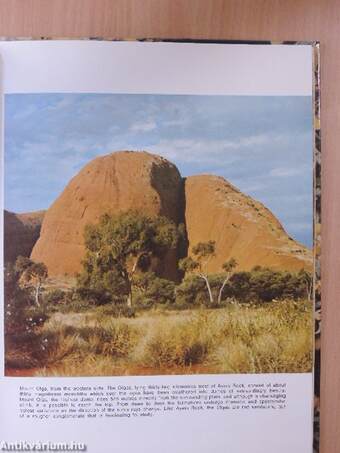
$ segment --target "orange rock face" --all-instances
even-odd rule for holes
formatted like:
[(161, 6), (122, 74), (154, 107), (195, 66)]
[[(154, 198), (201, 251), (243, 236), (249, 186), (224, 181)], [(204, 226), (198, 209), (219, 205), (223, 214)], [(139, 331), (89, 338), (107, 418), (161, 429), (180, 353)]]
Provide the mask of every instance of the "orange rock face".
[(4, 210), (4, 262), (14, 262), (19, 255), (29, 257), (34, 245), (39, 237), (41, 226), (45, 212), (46, 211), (41, 211), (17, 214)]
[(258, 265), (270, 267), (274, 269), (287, 270), (312, 269), (312, 254), (310, 250), (290, 238), (274, 215), (260, 203), (245, 195), (229, 183), (224, 178), (208, 175), (200, 175), (187, 178), (185, 182), (185, 192), (186, 208), (185, 215), (189, 246), (189, 254), (192, 247), (198, 243), (212, 240), (216, 241), (216, 256), (211, 258), (206, 265), (209, 272), (216, 273), (221, 271), (223, 263), (232, 257), (238, 261), (238, 270), (249, 270)]
[[(73, 275), (81, 270), (81, 263), (85, 252), (83, 238), (83, 231), (86, 224), (95, 223), (103, 213), (115, 213), (133, 209), (149, 215), (163, 215), (177, 223), (186, 223), (190, 253), (191, 248), (199, 242), (216, 241), (216, 256), (210, 259), (206, 266), (209, 272), (220, 272), (222, 264), (232, 256), (238, 263), (238, 270), (250, 270), (256, 265), (266, 266), (276, 269), (289, 270), (312, 269), (312, 256), (311, 251), (290, 238), (274, 215), (260, 203), (245, 195), (222, 178), (209, 175), (192, 176), (183, 180), (176, 167), (164, 158), (144, 152), (121, 151), (97, 158), (85, 166), (69, 183), (63, 192), (46, 212), (39, 239), (32, 250), (31, 258), (45, 263), (51, 276)], [(158, 266), (160, 275), (176, 280), (178, 276), (177, 265), (177, 252), (171, 253)]]
[[(121, 151), (94, 159), (81, 170), (69, 183), (62, 193), (47, 211), (43, 224), (40, 237), (33, 249), (31, 259), (43, 262), (47, 265), (50, 276), (65, 275), (73, 275), (81, 270), (81, 262), (84, 256), (83, 230), (87, 223), (96, 223), (101, 215), (105, 213), (115, 213), (133, 209), (148, 215), (163, 215), (177, 223), (183, 220), (183, 181), (176, 167), (165, 159), (145, 152), (137, 152)], [(172, 255), (165, 260), (161, 273), (171, 278), (177, 278), (176, 256)]]

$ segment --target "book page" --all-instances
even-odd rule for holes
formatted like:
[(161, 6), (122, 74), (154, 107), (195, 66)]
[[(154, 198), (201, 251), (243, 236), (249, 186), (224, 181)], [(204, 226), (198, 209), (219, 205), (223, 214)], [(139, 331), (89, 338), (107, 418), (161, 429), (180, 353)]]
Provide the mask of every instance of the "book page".
[(3, 194), (3, 334), (1, 338), (2, 375), (0, 381), (0, 439), (2, 449), (131, 453), (142, 449), (151, 453), (196, 452), (311, 453), (313, 449), (314, 364), (315, 252), (315, 174), (315, 87), (312, 44), (257, 44), (178, 42), (124, 42), (80, 40), (0, 41), (2, 65)]

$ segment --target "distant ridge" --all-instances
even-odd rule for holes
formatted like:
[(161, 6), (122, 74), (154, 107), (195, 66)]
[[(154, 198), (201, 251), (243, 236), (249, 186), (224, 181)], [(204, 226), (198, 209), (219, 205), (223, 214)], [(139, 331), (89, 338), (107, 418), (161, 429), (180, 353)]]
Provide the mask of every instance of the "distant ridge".
[(14, 262), (19, 255), (25, 256), (29, 257), (32, 251), (34, 245), (39, 238), (42, 222), (46, 211), (40, 211), (17, 214), (4, 210), (4, 262)]

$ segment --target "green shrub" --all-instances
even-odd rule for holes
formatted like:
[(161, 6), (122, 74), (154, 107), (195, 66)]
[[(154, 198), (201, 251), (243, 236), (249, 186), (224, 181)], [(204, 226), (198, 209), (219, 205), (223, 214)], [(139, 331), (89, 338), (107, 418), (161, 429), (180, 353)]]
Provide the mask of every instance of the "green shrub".
[[(249, 302), (269, 302), (273, 300), (296, 299), (302, 299), (310, 297), (311, 281), (311, 275), (304, 271), (296, 272), (278, 271), (258, 266), (251, 271), (245, 271), (235, 272), (225, 286), (222, 295), (222, 300), (221, 304), (212, 305), (208, 303), (208, 295), (205, 283), (202, 279), (196, 276), (188, 276), (176, 289), (176, 306), (181, 307), (190, 307), (202, 305), (208, 305), (212, 308), (218, 308), (233, 300), (246, 303)], [(214, 296), (214, 300), (217, 300), (217, 294), (223, 282), (223, 275), (219, 274), (210, 274), (208, 278)]]
[(48, 305), (52, 305), (62, 303), (65, 301), (66, 297), (66, 292), (60, 289), (53, 289), (44, 294), (44, 303)]
[(35, 305), (34, 300), (29, 291), (19, 286), (20, 274), (12, 266), (6, 266), (4, 274), (4, 288), (5, 310), (5, 335), (17, 335), (23, 332), (32, 332), (35, 328), (44, 323), (48, 316), (47, 315), (43, 307)]
[(84, 286), (78, 286), (76, 291), (79, 299), (83, 300), (92, 305), (102, 305), (116, 302), (117, 303), (121, 302), (121, 298), (119, 296), (115, 296), (108, 290), (102, 287), (91, 288)]
[(145, 272), (150, 268), (152, 257), (161, 259), (171, 250), (177, 250), (179, 235), (176, 225), (163, 216), (149, 217), (135, 211), (128, 211), (114, 215), (104, 214), (95, 225), (86, 225), (84, 231), (84, 238), (86, 253), (83, 263), (83, 269), (78, 278), (78, 287), (83, 293), (86, 289), (90, 291), (89, 297), (93, 297), (100, 304), (108, 302), (118, 302), (125, 301), (128, 306), (132, 306), (132, 301), (135, 282), (135, 274), (140, 271)]
[(39, 362), (38, 357), (42, 350), (43, 345), (40, 340), (39, 331), (48, 318), (46, 310), (43, 306), (37, 306), (29, 290), (21, 287), (19, 283), (21, 275), (20, 272), (11, 266), (6, 266), (4, 274), (5, 319), (5, 361), (6, 367), (20, 368), (28, 368), (36, 366)]
[[(307, 283), (306, 276), (310, 275), (304, 271), (295, 273), (284, 271), (277, 271), (267, 268), (262, 268), (258, 266), (250, 272), (249, 285), (249, 291), (247, 299), (253, 299), (265, 302), (268, 302), (275, 299), (298, 299), (307, 297), (309, 281)], [(234, 275), (232, 278), (232, 285), (234, 286)]]
[[(203, 279), (202, 279), (197, 276), (190, 275), (185, 278), (181, 284), (177, 286), (176, 291), (176, 305), (184, 307), (188, 307), (206, 305), (204, 306), (210, 305), (207, 289), (206, 285)], [(218, 274), (209, 274), (209, 280), (212, 292), (216, 300), (217, 298), (218, 292), (223, 282), (223, 276)], [(224, 295), (229, 294), (229, 287), (230, 286), (226, 285), (223, 293)]]
[(150, 308), (154, 305), (159, 304), (163, 304), (172, 305), (175, 301), (175, 283), (169, 280), (157, 277), (153, 272), (144, 272), (136, 275), (134, 279), (135, 292), (134, 293), (134, 300), (137, 307), (140, 306), (146, 308)]

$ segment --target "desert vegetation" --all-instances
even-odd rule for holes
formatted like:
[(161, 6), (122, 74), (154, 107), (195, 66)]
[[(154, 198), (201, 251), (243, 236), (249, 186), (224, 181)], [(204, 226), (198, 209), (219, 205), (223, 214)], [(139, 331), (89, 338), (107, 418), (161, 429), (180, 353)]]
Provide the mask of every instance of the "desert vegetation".
[[(82, 270), (74, 281), (62, 286), (55, 280), (49, 279), (46, 265), (21, 257), (17, 258), (15, 265), (7, 265), (5, 271), (5, 305), (6, 371), (9, 375), (71, 376), (209, 373), (308, 372), (312, 366), (312, 279), (308, 271), (290, 272), (256, 266), (250, 271), (239, 271), (237, 260), (232, 258), (222, 264), (220, 272), (212, 274), (206, 271), (206, 265), (215, 252), (215, 241), (201, 242), (194, 245), (185, 257), (185, 229), (162, 216), (149, 217), (133, 211), (113, 216), (105, 214), (97, 224), (86, 225), (84, 236), (86, 251)], [(178, 281), (170, 280), (163, 275), (162, 260), (171, 253), (178, 261)]]

